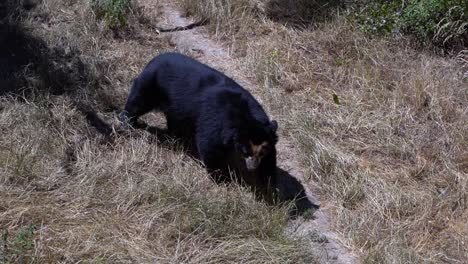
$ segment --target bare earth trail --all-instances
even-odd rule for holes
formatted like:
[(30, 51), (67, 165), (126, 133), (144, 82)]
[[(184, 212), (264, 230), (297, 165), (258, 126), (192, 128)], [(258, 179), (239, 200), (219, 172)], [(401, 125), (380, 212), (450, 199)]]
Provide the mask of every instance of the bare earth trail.
[[(339, 235), (332, 231), (329, 225), (329, 219), (327, 213), (327, 204), (319, 202), (306, 185), (304, 187), (308, 198), (313, 204), (320, 205), (320, 209), (314, 213), (314, 219), (307, 220), (300, 217), (296, 220), (292, 220), (288, 229), (289, 234), (294, 237), (301, 237), (310, 238), (305, 241), (311, 241), (311, 248), (315, 248), (320, 257), (320, 263), (357, 263), (356, 257), (340, 242)], [(171, 40), (178, 51), (186, 54), (190, 54), (199, 60), (225, 73), (254, 94), (258, 86), (252, 83), (243, 76), (242, 70), (237, 68), (236, 59), (231, 57), (227, 49), (217, 42), (211, 39), (207, 31), (202, 27), (199, 27), (189, 30), (170, 33), (162, 33), (170, 35)], [(140, 4), (145, 7), (148, 16), (160, 16), (158, 27), (167, 28), (185, 26), (194, 22), (188, 18), (182, 16), (182, 13), (174, 3), (170, 0), (153, 1), (151, 0), (139, 0)], [(278, 166), (289, 174), (295, 177), (299, 182), (303, 182), (303, 173), (300, 162), (296, 158), (297, 149), (284, 137), (280, 136), (280, 140), (277, 146), (278, 152)], [(262, 103), (262, 99), (257, 96), (255, 97)]]

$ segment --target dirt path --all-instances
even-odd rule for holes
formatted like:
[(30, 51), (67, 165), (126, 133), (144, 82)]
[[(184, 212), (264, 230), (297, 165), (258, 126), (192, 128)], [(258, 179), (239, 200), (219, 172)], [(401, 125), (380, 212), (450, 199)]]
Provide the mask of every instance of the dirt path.
[[(305, 237), (311, 244), (311, 248), (317, 249), (318, 253), (321, 258), (321, 263), (357, 263), (356, 259), (347, 248), (343, 246), (337, 234), (330, 229), (328, 217), (326, 213), (327, 209), (327, 205), (323, 203), (321, 204), (308, 188), (304, 186), (307, 196), (312, 203), (322, 207), (314, 213), (314, 219), (306, 220), (301, 217), (291, 222), (287, 232), (294, 237)], [(186, 54), (190, 54), (199, 60), (217, 69), (222, 71), (234, 79), (240, 84), (254, 93), (258, 87), (243, 77), (242, 70), (237, 68), (238, 63), (221, 44), (211, 39), (207, 31), (202, 27), (198, 27), (191, 30), (163, 34), (170, 34), (171, 40), (178, 51)], [(179, 26), (185, 26), (194, 22), (188, 18), (183, 17), (177, 6), (170, 0), (155, 1), (139, 0), (145, 9), (152, 14), (156, 15), (161, 12), (158, 26), (165, 28), (171, 28)], [(278, 166), (301, 182), (304, 174), (299, 162), (295, 157), (296, 150), (293, 144), (287, 141), (284, 137), (280, 138), (278, 145)], [(261, 104), (261, 98), (258, 98)]]

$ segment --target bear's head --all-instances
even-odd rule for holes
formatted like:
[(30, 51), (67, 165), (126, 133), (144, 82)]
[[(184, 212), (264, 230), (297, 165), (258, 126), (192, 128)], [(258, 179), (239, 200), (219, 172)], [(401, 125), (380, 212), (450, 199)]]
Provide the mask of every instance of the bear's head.
[(225, 145), (233, 146), (235, 151), (244, 159), (247, 170), (252, 171), (256, 169), (260, 164), (263, 158), (272, 153), (276, 153), (275, 145), (278, 139), (276, 132), (278, 127), (276, 120), (269, 121), (268, 118), (261, 107), (256, 107), (252, 110), (247, 99), (244, 98), (241, 93), (229, 92), (224, 92), (220, 98), (223, 99), (222, 103), (226, 108), (226, 117), (224, 121), (224, 126), (223, 133)]
[(249, 131), (243, 135), (241, 140), (237, 141), (235, 144), (236, 149), (240, 154), (245, 161), (245, 163), (247, 170), (252, 171), (256, 169), (260, 164), (263, 158), (272, 153), (275, 152), (275, 146), (277, 142), (277, 137), (276, 133), (278, 125), (277, 126), (277, 121), (273, 120), (267, 124), (258, 124), (252, 125), (251, 123)]

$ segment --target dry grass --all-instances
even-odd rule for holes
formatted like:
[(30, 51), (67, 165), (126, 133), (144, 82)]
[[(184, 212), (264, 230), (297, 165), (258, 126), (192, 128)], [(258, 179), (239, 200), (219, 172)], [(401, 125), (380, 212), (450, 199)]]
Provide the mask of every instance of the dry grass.
[[(210, 180), (201, 166), (181, 151), (174, 151), (152, 144), (152, 140), (144, 133), (118, 138), (111, 144), (104, 142), (84, 121), (81, 115), (67, 99), (46, 98), (54, 104), (46, 106), (29, 103), (17, 103), (4, 99), (1, 104), (5, 107), (0, 116), (1, 129), (9, 136), (2, 137), (1, 166), (1, 231), (10, 233), (2, 252), (6, 262), (29, 261), (40, 263), (89, 261), (122, 262), (197, 263), (203, 262), (228, 263), (248, 262), (293, 263), (301, 262), (311, 256), (294, 241), (287, 240), (281, 232), (287, 220), (287, 208), (272, 208), (252, 198), (252, 194), (235, 186), (226, 187), (218, 186)], [(30, 237), (31, 248), (24, 249), (16, 244), (21, 230), (34, 226), (34, 236)]]
[(23, 96), (0, 96), (0, 233), (0, 263), (74, 263), (79, 262), (102, 263), (311, 263), (315, 256), (298, 241), (287, 238), (283, 232), (288, 220), (288, 206), (272, 207), (255, 200), (252, 193), (236, 185), (220, 187), (211, 181), (203, 168), (174, 143), (158, 144), (154, 135), (136, 131), (125, 136), (103, 134), (95, 122), (98, 118), (110, 124), (115, 124), (115, 111), (123, 105), (131, 80), (148, 60), (161, 51), (170, 49), (167, 39), (155, 36), (148, 23), (155, 23), (154, 17), (138, 17), (153, 10), (134, 13), (130, 27), (117, 31), (109, 29), (94, 17), (89, 1), (74, 1), (42, 0), (28, 12), (18, 6), (19, 16), (11, 20), (20, 24), (23, 31), (41, 43), (40, 58), (20, 76), (24, 80), (18, 91), (25, 92)]
[[(301, 157), (322, 198), (333, 204), (332, 214), (336, 228), (361, 257), (363, 263), (463, 263), (468, 257), (467, 193), (468, 187), (468, 90), (466, 68), (454, 59), (439, 57), (412, 49), (412, 43), (404, 40), (399, 43), (382, 39), (372, 39), (361, 34), (350, 21), (338, 15), (330, 21), (321, 23), (316, 29), (298, 31), (273, 22), (255, 8), (232, 17), (227, 16), (212, 22), (217, 26), (214, 34), (224, 34), (222, 29), (235, 24), (239, 31), (232, 31), (231, 40), (241, 39), (231, 44), (244, 51), (239, 59), (248, 74), (260, 84), (262, 96), (280, 121), (283, 133), (302, 148)], [(223, 14), (225, 9), (214, 5), (205, 5), (212, 9), (201, 12), (215, 19), (217, 13)], [(257, 30), (251, 39), (242, 38), (246, 26)], [(199, 7), (194, 2), (180, 1), (192, 12)], [(247, 6), (265, 6), (270, 1), (251, 1)], [(230, 1), (231, 6), (246, 6), (245, 1)], [(462, 63), (466, 55), (460, 53), (458, 61)], [(224, 1), (207, 1), (222, 5)], [(251, 14), (248, 19), (243, 14)]]
[[(213, 32), (215, 37), (223, 41), (229, 45), (231, 50), (238, 54), (245, 55), (245, 45), (249, 38), (255, 37), (258, 33), (269, 29), (261, 24), (257, 23), (256, 19), (259, 11), (255, 4), (248, 0), (228, 1), (230, 0), (203, 0), (195, 2), (188, 0), (181, 0), (179, 3), (182, 10), (185, 10), (186, 15), (192, 16), (209, 21), (208, 28)], [(255, 28), (251, 26), (255, 24)]]

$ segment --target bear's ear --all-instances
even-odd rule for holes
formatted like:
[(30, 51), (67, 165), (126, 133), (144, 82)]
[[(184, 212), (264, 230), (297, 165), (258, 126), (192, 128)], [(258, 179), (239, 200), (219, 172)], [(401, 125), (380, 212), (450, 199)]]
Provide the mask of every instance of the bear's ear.
[(272, 120), (270, 123), (270, 127), (273, 131), (273, 132), (277, 133), (276, 132), (278, 128), (278, 125), (276, 120)]

